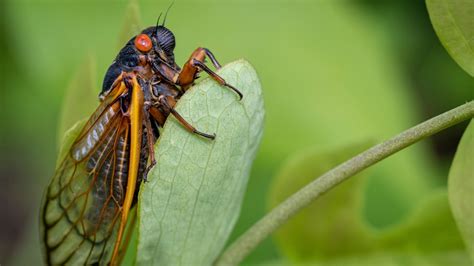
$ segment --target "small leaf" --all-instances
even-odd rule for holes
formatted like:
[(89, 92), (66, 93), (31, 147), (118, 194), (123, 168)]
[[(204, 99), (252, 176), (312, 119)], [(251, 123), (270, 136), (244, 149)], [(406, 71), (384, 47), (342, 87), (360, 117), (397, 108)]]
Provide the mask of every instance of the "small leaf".
[(453, 215), (458, 226), (472, 261), (474, 264), (474, 120), (471, 120), (460, 142), (450, 169), (448, 181), (448, 186), (449, 200)]
[(96, 70), (95, 61), (92, 56), (88, 56), (83, 64), (79, 68), (69, 85), (65, 93), (58, 129), (58, 143), (63, 139), (65, 132), (80, 120), (86, 118), (93, 113), (99, 102), (98, 97), (99, 91), (96, 84)]
[(468, 73), (472, 76), (474, 76), (474, 1), (470, 0), (426, 0), (426, 3), (433, 26), (441, 42), (453, 59)]
[[(312, 260), (321, 260), (332, 257), (345, 256), (371, 249), (371, 234), (363, 222), (362, 215), (363, 186), (364, 180), (360, 174), (340, 185), (311, 204), (295, 216), (274, 234), (278, 245), (288, 258), (296, 262)], [(288, 160), (274, 180), (270, 194), (270, 207), (273, 207), (320, 175), (369, 147), (369, 144), (361, 144), (326, 153), (322, 153), (312, 150), (298, 153)]]
[(157, 164), (148, 176), (149, 182), (141, 184), (139, 200), (139, 238), (137, 263), (144, 265), (210, 265), (220, 252), (227, 240), (239, 215), (242, 202), (248, 179), (250, 168), (261, 138), (264, 113), (261, 86), (255, 71), (248, 62), (240, 60), (223, 67), (218, 73), (243, 93), (243, 100), (239, 101), (238, 96), (227, 88), (218, 85), (214, 80), (207, 78), (187, 92), (178, 102), (176, 109), (188, 121), (199, 130), (216, 135), (216, 140), (205, 139), (189, 132), (171, 116), (167, 120), (155, 150)]

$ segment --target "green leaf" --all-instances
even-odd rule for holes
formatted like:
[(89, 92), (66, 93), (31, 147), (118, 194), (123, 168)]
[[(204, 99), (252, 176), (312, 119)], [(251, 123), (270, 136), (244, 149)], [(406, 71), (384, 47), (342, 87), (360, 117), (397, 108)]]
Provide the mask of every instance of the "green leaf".
[(66, 131), (78, 122), (78, 121), (88, 117), (95, 109), (98, 105), (99, 102), (98, 97), (99, 92), (96, 86), (96, 68), (95, 61), (92, 56), (88, 56), (83, 64), (79, 68), (70, 83), (65, 93), (58, 129), (58, 142), (63, 139)]
[(141, 184), (139, 200), (139, 238), (137, 263), (144, 265), (210, 265), (222, 249), (238, 217), (252, 162), (261, 139), (264, 113), (261, 86), (255, 71), (247, 61), (239, 60), (223, 67), (218, 73), (243, 93), (243, 100), (239, 101), (238, 96), (228, 89), (218, 85), (214, 80), (208, 78), (192, 88), (179, 100), (176, 109), (188, 121), (199, 130), (216, 135), (216, 140), (209, 140), (190, 133), (172, 116), (168, 118), (155, 149), (157, 164), (148, 176), (149, 182)]
[(474, 1), (470, 0), (426, 0), (426, 3), (433, 26), (441, 42), (453, 59), (468, 73), (474, 77)]
[[(348, 255), (371, 249), (372, 237), (362, 218), (362, 207), (364, 178), (360, 174), (350, 179), (316, 201), (312, 203), (279, 229), (275, 234), (276, 242), (287, 257), (296, 262), (301, 262), (316, 259), (320, 260), (340, 256), (341, 254)], [(330, 169), (370, 147), (367, 143), (347, 147), (332, 152), (322, 153), (316, 150), (311, 150), (298, 153), (290, 158), (282, 168), (272, 184), (270, 195), (270, 208), (275, 206), (302, 187)]]
[(449, 200), (452, 212), (464, 240), (472, 261), (474, 264), (474, 122), (471, 120), (460, 142), (450, 169), (448, 183)]

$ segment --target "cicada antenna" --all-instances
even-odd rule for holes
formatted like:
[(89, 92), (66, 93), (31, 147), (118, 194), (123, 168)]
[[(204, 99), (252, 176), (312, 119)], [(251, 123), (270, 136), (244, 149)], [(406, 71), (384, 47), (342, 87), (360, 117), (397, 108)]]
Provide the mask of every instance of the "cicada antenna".
[(159, 22), (162, 15), (162, 13), (161, 11), (157, 19), (156, 26), (157, 28), (159, 26)]
[(163, 22), (161, 26), (165, 26), (166, 18), (167, 20), (167, 15), (171, 7), (173, 6), (174, 2), (173, 0), (169, 6), (166, 11)]

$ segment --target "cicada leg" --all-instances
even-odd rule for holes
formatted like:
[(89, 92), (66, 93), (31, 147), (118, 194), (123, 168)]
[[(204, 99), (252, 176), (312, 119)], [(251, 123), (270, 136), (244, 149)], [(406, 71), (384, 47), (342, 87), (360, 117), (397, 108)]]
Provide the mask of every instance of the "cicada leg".
[(168, 99), (164, 96), (160, 96), (158, 99), (160, 104), (170, 111), (170, 112), (186, 129), (190, 132), (204, 137), (210, 139), (215, 139), (216, 135), (214, 134), (211, 135), (200, 131), (198, 130), (183, 118), (173, 107), (168, 101)]
[(145, 109), (144, 116), (145, 114), (145, 126), (147, 133), (147, 146), (149, 151), (148, 153), (150, 157), (150, 163), (145, 170), (143, 177), (144, 182), (147, 182), (147, 176), (149, 172), (156, 164), (156, 162), (154, 150), (155, 137), (153, 133), (153, 130), (151, 125), (149, 109), (150, 109), (150, 106), (146, 106)]
[(190, 86), (192, 85), (196, 77), (196, 74), (201, 70), (205, 71), (209, 75), (217, 82), (222, 85), (229, 88), (238, 94), (241, 100), (243, 96), (241, 92), (233, 86), (229, 84), (220, 76), (209, 68), (204, 62), (207, 56), (218, 70), (221, 67), (213, 54), (208, 49), (199, 47), (193, 52), (188, 60), (184, 65), (178, 77), (177, 78), (176, 83), (186, 90)]

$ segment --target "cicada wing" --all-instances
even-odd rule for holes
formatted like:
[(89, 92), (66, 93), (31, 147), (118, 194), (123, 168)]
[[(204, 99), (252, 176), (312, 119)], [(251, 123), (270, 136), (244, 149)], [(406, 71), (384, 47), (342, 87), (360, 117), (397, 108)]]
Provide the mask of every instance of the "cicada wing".
[(126, 187), (129, 150), (129, 140), (130, 122), (128, 118), (121, 113), (119, 101), (104, 101), (92, 116), (72, 145), (68, 153), (57, 169), (50, 183), (43, 200), (42, 223), (43, 242), (47, 263), (52, 265), (65, 264), (91, 264), (95, 263), (106, 264), (110, 258), (110, 254), (115, 242), (117, 228), (120, 221), (121, 207), (125, 193), (124, 188)]

